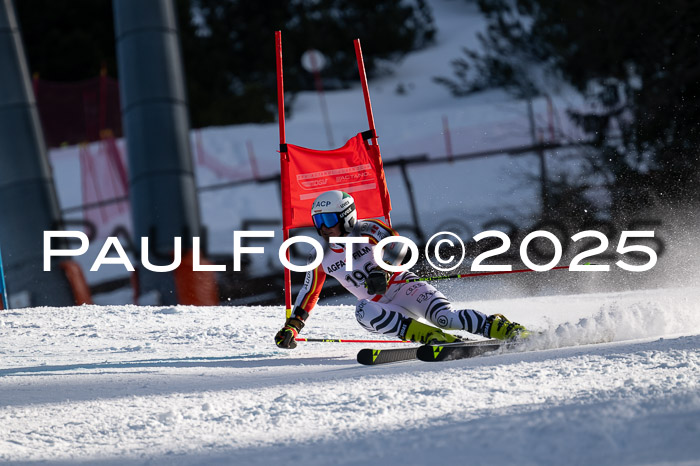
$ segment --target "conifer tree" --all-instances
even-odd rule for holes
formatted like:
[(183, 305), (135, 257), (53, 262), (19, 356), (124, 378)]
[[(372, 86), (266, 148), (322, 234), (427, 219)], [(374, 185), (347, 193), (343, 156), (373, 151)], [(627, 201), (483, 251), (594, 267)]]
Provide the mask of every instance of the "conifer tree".
[(478, 4), (488, 23), (487, 31), (479, 36), (483, 51), (465, 50), (463, 56), (453, 61), (454, 77), (436, 77), (456, 95), (465, 95), (491, 87), (505, 88), (518, 97), (529, 97), (548, 92), (557, 79), (563, 80), (588, 98), (593, 110), (570, 109), (571, 115), (585, 131), (597, 149), (592, 165), (615, 180), (611, 191), (614, 209), (628, 213), (665, 199), (682, 200), (697, 199), (700, 192), (700, 131), (697, 124), (700, 117), (700, 4), (683, 0), (650, 1), (621, 0), (614, 2), (564, 2), (557, 0), (479, 0)]

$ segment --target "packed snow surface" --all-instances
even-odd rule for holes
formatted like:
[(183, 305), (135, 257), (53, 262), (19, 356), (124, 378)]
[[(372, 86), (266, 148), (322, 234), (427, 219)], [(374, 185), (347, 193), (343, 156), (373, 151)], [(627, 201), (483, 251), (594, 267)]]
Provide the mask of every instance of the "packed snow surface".
[[(13, 463), (84, 464), (295, 464), (316, 465), (341, 464), (700, 464), (700, 287), (463, 303), (487, 313), (500, 312), (544, 334), (523, 348), (468, 360), (439, 363), (408, 362), (368, 368), (355, 363), (356, 352), (367, 344), (300, 343), (298, 349), (286, 352), (275, 347), (271, 338), (284, 320), (281, 307), (184, 307), (90, 306), (0, 311), (0, 461)], [(354, 320), (354, 306), (317, 306), (302, 337), (371, 338)]]

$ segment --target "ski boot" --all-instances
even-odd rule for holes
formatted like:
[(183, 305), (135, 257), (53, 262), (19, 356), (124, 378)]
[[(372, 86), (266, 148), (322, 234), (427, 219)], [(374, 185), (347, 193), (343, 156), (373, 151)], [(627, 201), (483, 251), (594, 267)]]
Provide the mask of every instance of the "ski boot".
[(398, 336), (403, 340), (426, 344), (436, 344), (457, 342), (462, 340), (461, 338), (444, 332), (439, 328), (423, 323), (411, 318), (404, 319), (404, 321)]
[(509, 321), (506, 317), (501, 314), (495, 314), (488, 317), (484, 329), (483, 333), (485, 337), (501, 340), (523, 339), (528, 337), (530, 333), (525, 327), (517, 323)]

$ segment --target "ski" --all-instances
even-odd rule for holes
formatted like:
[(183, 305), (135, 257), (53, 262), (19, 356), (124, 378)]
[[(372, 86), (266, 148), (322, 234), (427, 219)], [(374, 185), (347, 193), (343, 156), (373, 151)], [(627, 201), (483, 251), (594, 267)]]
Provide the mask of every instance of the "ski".
[[(433, 348), (453, 348), (467, 346), (485, 346), (478, 354), (491, 350), (496, 349), (503, 343), (497, 340), (486, 340), (470, 341), (468, 340), (436, 346), (425, 345), (406, 348), (398, 348), (380, 349), (368, 348), (360, 350), (357, 355), (357, 362), (364, 365), (375, 365), (420, 359), (424, 361), (428, 359), (421, 359), (419, 355), (423, 353), (433, 352)], [(430, 361), (439, 360), (445, 360), (444, 356), (437, 359), (429, 359)], [(449, 349), (445, 354), (455, 351)], [(472, 354), (472, 356), (476, 356), (477, 354)], [(465, 358), (470, 356), (461, 356)]]
[(481, 355), (498, 349), (504, 346), (504, 341), (490, 339), (490, 340), (442, 345), (423, 345), (417, 349), (416, 356), (419, 360), (427, 362), (444, 361), (469, 358)]
[(360, 350), (357, 355), (357, 362), (364, 365), (376, 365), (411, 360), (415, 360), (419, 347), (412, 347), (408, 348), (371, 349), (369, 348)]

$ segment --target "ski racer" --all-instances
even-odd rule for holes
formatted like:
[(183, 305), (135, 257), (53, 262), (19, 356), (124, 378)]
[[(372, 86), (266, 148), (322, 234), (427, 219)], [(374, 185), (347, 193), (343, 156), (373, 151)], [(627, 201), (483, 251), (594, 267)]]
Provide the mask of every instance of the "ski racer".
[[(302, 329), (318, 299), (327, 275), (331, 275), (359, 300), (356, 306), (356, 318), (360, 325), (369, 331), (397, 337), (403, 340), (424, 343), (446, 343), (458, 341), (459, 337), (446, 333), (442, 329), (463, 330), (475, 334), (502, 340), (525, 337), (530, 333), (521, 325), (510, 321), (501, 314), (488, 315), (472, 309), (454, 310), (443, 294), (427, 282), (395, 283), (399, 280), (418, 279), (416, 275), (409, 271), (390, 273), (379, 267), (375, 261), (372, 251), (376, 244), (384, 238), (399, 234), (378, 219), (357, 221), (357, 213), (353, 197), (343, 191), (328, 191), (318, 196), (313, 203), (311, 213), (314, 225), (325, 243), (323, 260), (318, 267), (306, 273), (304, 284), (298, 295), (291, 313), (284, 326), (274, 337), (278, 347), (291, 349), (297, 346), (295, 338)], [(393, 242), (385, 247), (383, 258), (386, 264), (400, 265), (408, 248), (401, 243)], [(369, 242), (362, 244), (341, 244), (330, 242), (331, 237), (366, 237)], [(346, 248), (352, 248), (352, 270), (346, 270)], [(421, 323), (418, 318), (422, 318), (436, 326)]]

